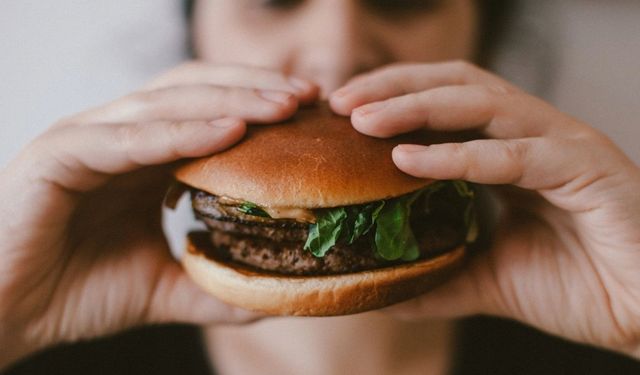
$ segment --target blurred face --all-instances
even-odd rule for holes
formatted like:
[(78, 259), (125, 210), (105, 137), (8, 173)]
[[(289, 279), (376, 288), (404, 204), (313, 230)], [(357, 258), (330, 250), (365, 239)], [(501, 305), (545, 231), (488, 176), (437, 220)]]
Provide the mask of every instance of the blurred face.
[(200, 58), (215, 63), (254, 65), (278, 70), (314, 80), (321, 86), (325, 95), (339, 87), (351, 77), (379, 66), (399, 61), (428, 62), (452, 59), (471, 59), (474, 55), (477, 36), (477, 6), (475, 0), (200, 0), (196, 3), (194, 32), (196, 52)]

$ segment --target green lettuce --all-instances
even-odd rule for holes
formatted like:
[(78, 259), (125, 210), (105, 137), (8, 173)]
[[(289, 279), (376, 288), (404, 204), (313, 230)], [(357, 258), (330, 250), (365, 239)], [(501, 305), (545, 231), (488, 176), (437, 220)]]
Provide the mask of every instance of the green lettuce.
[(410, 226), (410, 218), (411, 206), (419, 196), (423, 194), (425, 190), (421, 190), (410, 195), (391, 200), (389, 202), (380, 213), (377, 219), (377, 225), (375, 235), (375, 246), (378, 255), (386, 260), (394, 260), (401, 259), (407, 261), (411, 261), (417, 259), (420, 255), (417, 241)]
[(244, 213), (248, 215), (263, 217), (269, 218), (271, 216), (270, 215), (257, 205), (251, 202), (243, 202), (242, 204), (237, 207), (239, 211)]
[(475, 192), (470, 188), (468, 184), (462, 181), (453, 181), (454, 186), (459, 195), (469, 200), (464, 212), (464, 222), (467, 229), (466, 240), (467, 243), (474, 243), (479, 234), (479, 227), (474, 204), (475, 200)]
[(348, 244), (352, 244), (360, 237), (368, 233), (375, 223), (381, 211), (385, 205), (385, 201), (379, 201), (363, 206), (359, 206), (351, 207), (348, 216), (350, 220), (346, 230), (348, 234), (346, 237)]
[(316, 212), (317, 222), (309, 226), (309, 234), (304, 248), (317, 257), (325, 256), (328, 251), (339, 242), (351, 244), (371, 231), (375, 231), (372, 237), (376, 255), (386, 260), (399, 260), (410, 261), (418, 259), (420, 255), (418, 243), (410, 225), (411, 209), (412, 204), (423, 195), (428, 207), (432, 196), (442, 190), (453, 185), (453, 190), (449, 190), (452, 194), (456, 194), (465, 200), (464, 223), (467, 229), (466, 242), (474, 242), (478, 233), (478, 229), (474, 205), (475, 192), (467, 183), (460, 181), (438, 181), (423, 189), (397, 198), (379, 201), (368, 204), (319, 210)]
[(323, 257), (336, 243), (345, 228), (343, 224), (347, 218), (347, 213), (345, 208), (328, 209), (319, 215), (315, 224), (310, 225), (308, 237), (304, 248), (311, 251), (316, 257)]

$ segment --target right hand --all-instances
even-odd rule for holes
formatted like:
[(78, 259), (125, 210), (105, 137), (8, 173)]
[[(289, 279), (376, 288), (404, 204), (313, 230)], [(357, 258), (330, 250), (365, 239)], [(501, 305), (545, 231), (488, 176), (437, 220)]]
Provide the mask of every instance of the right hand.
[(109, 334), (140, 324), (173, 321), (202, 324), (240, 322), (255, 319), (257, 315), (231, 307), (207, 295), (192, 283), (171, 256), (161, 228), (161, 201), (171, 178), (171, 163), (183, 158), (205, 156), (225, 149), (243, 137), (246, 123), (270, 123), (284, 120), (294, 114), (299, 103), (315, 101), (319, 90), (314, 84), (278, 73), (255, 68), (188, 63), (159, 78), (146, 88), (108, 104), (60, 121), (28, 145), (0, 174), (0, 260), (0, 368), (26, 354), (53, 344)]

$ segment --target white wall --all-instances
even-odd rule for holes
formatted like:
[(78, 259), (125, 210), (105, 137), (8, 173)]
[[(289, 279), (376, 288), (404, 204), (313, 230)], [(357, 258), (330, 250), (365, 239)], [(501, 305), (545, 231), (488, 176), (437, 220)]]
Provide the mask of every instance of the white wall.
[(561, 52), (556, 79), (551, 92), (551, 100), (565, 111), (575, 115), (609, 134), (636, 162), (640, 164), (640, 0), (614, 0), (610, 1), (592, 0), (556, 0), (561, 29), (561, 33), (558, 42)]
[(0, 14), (0, 167), (19, 150), (21, 146), (57, 119), (112, 99), (131, 91), (156, 74), (178, 63), (183, 57), (185, 35), (180, 6), (181, 1), (175, 0), (15, 0), (2, 2)]

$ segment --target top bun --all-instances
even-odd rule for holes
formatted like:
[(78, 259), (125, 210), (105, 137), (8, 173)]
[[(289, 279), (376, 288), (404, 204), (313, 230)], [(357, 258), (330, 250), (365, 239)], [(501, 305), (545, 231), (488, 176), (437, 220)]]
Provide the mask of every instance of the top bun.
[(393, 164), (391, 156), (392, 148), (401, 143), (427, 144), (425, 133), (417, 133), (389, 139), (379, 139), (363, 135), (354, 130), (348, 117), (342, 117), (333, 113), (325, 102), (315, 106), (301, 109), (291, 120), (280, 124), (254, 126), (250, 127), (244, 140), (230, 149), (212, 156), (193, 161), (179, 168), (175, 173), (178, 180), (188, 185), (215, 195), (244, 200), (266, 207), (288, 207), (307, 208), (334, 207), (358, 204), (395, 197), (417, 190), (427, 185), (432, 181), (412, 177), (402, 172)]

